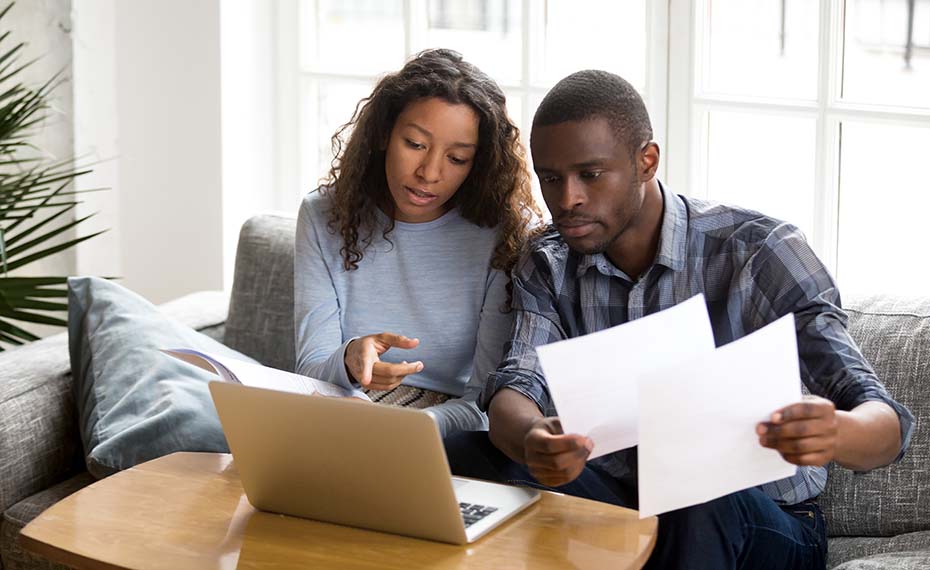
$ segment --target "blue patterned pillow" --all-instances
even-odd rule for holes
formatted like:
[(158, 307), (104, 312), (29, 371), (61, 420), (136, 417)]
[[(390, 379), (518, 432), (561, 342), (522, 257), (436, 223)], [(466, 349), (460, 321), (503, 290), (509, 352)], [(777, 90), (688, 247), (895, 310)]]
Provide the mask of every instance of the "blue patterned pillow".
[(252, 361), (247, 357), (164, 315), (144, 298), (113, 282), (93, 277), (69, 278), (69, 347), (79, 424), (89, 472), (99, 478), (152, 459), (178, 451), (227, 452), (228, 448), (206, 384), (216, 376), (165, 355), (159, 349), (185, 347)]

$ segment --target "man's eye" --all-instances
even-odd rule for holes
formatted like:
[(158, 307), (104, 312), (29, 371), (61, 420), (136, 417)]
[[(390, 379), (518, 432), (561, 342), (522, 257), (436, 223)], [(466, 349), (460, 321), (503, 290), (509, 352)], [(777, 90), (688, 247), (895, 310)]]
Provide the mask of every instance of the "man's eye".
[(540, 178), (540, 182), (546, 184), (550, 184), (558, 182), (559, 178), (559, 177), (552, 175), (546, 175), (541, 177)]
[(420, 150), (425, 148), (425, 145), (423, 145), (419, 143), (409, 139), (405, 139), (407, 145), (412, 148), (415, 149)]
[(580, 173), (580, 177), (584, 179), (595, 179), (599, 177), (602, 173), (603, 172), (597, 171), (585, 171)]

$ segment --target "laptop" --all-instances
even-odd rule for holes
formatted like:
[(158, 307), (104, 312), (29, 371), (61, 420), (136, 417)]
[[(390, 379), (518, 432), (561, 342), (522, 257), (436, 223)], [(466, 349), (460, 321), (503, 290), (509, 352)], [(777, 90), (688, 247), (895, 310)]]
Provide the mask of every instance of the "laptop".
[(248, 500), (257, 509), (310, 519), (455, 544), (466, 544), (474, 541), (539, 499), (539, 491), (476, 480), (452, 477), (437, 426), (428, 414), (420, 410), (382, 406), (350, 399), (303, 395), (215, 381), (208, 384)]

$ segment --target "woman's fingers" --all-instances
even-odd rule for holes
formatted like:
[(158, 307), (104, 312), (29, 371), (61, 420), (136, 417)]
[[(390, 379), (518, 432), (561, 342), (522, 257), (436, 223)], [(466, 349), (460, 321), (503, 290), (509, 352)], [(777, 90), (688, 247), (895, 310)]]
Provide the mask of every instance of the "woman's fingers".
[(423, 370), (424, 366), (422, 362), (406, 363), (391, 363), (378, 361), (373, 366), (371, 383), (367, 386), (371, 389), (380, 390), (389, 390), (394, 388), (400, 384), (407, 375), (417, 373)]

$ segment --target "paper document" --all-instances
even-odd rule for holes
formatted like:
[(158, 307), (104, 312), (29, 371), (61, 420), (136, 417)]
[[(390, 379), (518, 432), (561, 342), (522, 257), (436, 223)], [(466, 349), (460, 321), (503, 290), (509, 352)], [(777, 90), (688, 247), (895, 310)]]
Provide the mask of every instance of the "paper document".
[(538, 347), (537, 352), (551, 396), (556, 407), (564, 432), (588, 436), (594, 441), (594, 448), (589, 458), (594, 458), (639, 444), (638, 423), (638, 386), (641, 377), (657, 367), (689, 359), (695, 356), (712, 353), (715, 348), (714, 338), (703, 295), (698, 295), (684, 302), (654, 314), (617, 326), (583, 336)]
[(716, 350), (645, 374), (640, 385), (639, 443), (638, 456), (639, 511), (641, 518), (701, 503), (747, 488), (794, 475), (797, 468), (783, 459), (777, 451), (762, 447), (755, 430), (758, 423), (765, 421), (778, 409), (802, 399), (794, 316), (787, 315), (772, 324)]
[(370, 401), (369, 397), (359, 390), (350, 390), (321, 380), (228, 357), (222, 357), (191, 349), (168, 349), (162, 351), (169, 355), (210, 372), (215, 373), (227, 381), (240, 383), (249, 386), (303, 394), (319, 393), (321, 395), (331, 397), (352, 397)]

